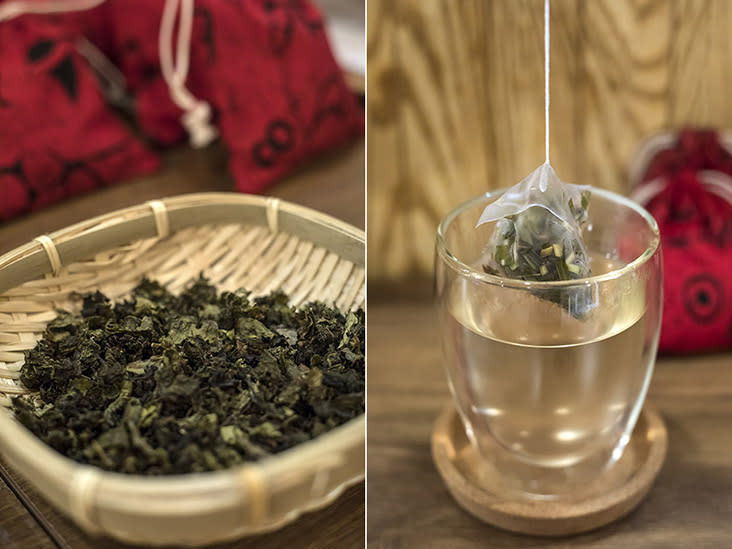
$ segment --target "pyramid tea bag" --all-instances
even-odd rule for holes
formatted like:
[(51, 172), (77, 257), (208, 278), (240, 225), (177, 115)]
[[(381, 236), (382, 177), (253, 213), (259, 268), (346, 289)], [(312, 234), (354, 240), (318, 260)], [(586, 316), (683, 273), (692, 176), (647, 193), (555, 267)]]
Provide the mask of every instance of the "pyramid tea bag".
[[(486, 207), (475, 228), (485, 223), (495, 222), (495, 227), (483, 251), (482, 266), (486, 273), (507, 278), (536, 282), (569, 281), (591, 277), (590, 259), (582, 236), (591, 195), (590, 187), (564, 183), (558, 178), (549, 161), (550, 140), (549, 123), (550, 90), (549, 86), (550, 64), (549, 48), (550, 38), (549, 0), (544, 1), (545, 163)], [(590, 284), (536, 290), (531, 293), (560, 305), (576, 318), (583, 318), (587, 312), (596, 306)]]
[[(507, 278), (538, 282), (574, 280), (591, 276), (590, 260), (582, 236), (582, 231), (587, 219), (587, 212), (591, 196), (589, 187), (564, 183), (557, 176), (550, 164), (545, 163), (523, 180), (509, 189), (498, 199), (486, 207), (476, 226), (491, 222), (497, 222), (484, 250), (482, 261), (483, 270), (487, 273)], [(555, 292), (541, 294), (566, 308), (575, 316), (582, 316), (592, 305), (590, 288), (559, 289)]]
[(581, 233), (586, 220), (590, 196), (589, 187), (564, 183), (560, 181), (549, 164), (544, 164), (522, 181), (508, 190), (497, 200), (486, 207), (478, 221), (478, 225), (493, 221), (499, 221), (487, 245), (488, 256), (483, 268), (486, 272), (510, 278), (539, 281), (571, 280), (587, 277), (590, 273), (589, 261)]

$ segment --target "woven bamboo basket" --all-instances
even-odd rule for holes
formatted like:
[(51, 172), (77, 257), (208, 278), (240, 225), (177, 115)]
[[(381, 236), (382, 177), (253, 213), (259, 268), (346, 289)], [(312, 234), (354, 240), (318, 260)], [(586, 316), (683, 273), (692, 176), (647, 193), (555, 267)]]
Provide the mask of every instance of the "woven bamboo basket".
[(363, 415), (313, 440), (266, 459), (224, 471), (153, 478), (112, 473), (73, 462), (41, 442), (12, 417), (11, 396), (27, 392), (18, 379), (25, 350), (33, 347), (58, 307), (74, 311), (79, 306), (69, 295), (98, 289), (115, 299), (124, 296), (146, 275), (177, 293), (202, 272), (221, 289), (246, 288), (257, 296), (282, 287), (295, 306), (317, 298), (345, 311), (364, 304), (364, 233), (347, 224), (313, 210), (274, 199), (237, 194), (213, 193), (186, 195), (148, 203), (104, 215), (39, 238), (0, 257), (0, 452), (45, 498), (87, 532), (143, 545), (192, 545), (207, 544), (277, 529), (305, 512), (326, 506), (350, 485), (364, 478), (364, 420)]

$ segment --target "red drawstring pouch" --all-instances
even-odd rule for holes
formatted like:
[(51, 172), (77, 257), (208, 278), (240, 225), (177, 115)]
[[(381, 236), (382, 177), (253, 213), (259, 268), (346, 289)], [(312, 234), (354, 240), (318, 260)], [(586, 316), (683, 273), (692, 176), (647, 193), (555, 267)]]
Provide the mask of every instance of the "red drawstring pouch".
[(92, 188), (153, 170), (158, 162), (125, 129), (106, 106), (89, 63), (106, 78), (112, 73), (117, 88), (125, 87), (131, 95), (134, 115), (141, 130), (160, 144), (172, 144), (189, 135), (194, 146), (203, 146), (219, 133), (230, 152), (230, 167), (240, 192), (259, 192), (301, 163), (364, 133), (363, 111), (348, 87), (330, 49), (320, 13), (307, 0), (244, 0), (233, 2), (202, 0), (192, 3), (139, 0), (109, 0), (92, 9), (51, 14), (31, 14), (0, 22), (0, 166), (0, 220)]
[(261, 192), (269, 182), (284, 175), (297, 165), (323, 151), (362, 135), (364, 126), (363, 112), (346, 83), (329, 47), (321, 14), (308, 2), (293, 0), (266, 0), (242, 2), (219, 2), (208, 0), (214, 28), (212, 45), (217, 59), (211, 70), (211, 80), (214, 84), (211, 101), (218, 109), (221, 135), (230, 152), (229, 165), (241, 192)]
[(663, 252), (664, 278), (664, 308), (659, 350), (663, 353), (675, 354), (732, 348), (732, 156), (722, 144), (715, 132), (684, 130), (678, 135), (666, 134), (657, 136), (648, 141), (640, 151), (631, 171), (631, 182), (634, 187), (633, 198), (645, 206), (658, 222)]
[[(171, 91), (162, 74), (160, 59), (160, 35), (163, 22), (163, 13), (169, 0), (107, 0), (93, 9), (64, 13), (62, 17), (67, 25), (81, 34), (103, 53), (124, 77), (126, 89), (132, 98), (132, 106), (136, 124), (145, 135), (159, 145), (166, 146), (186, 141), (186, 131), (181, 122), (183, 111), (172, 98)], [(185, 88), (196, 98), (210, 98), (211, 83), (208, 72), (214, 59), (210, 44), (213, 30), (210, 11), (198, 0), (194, 4), (190, 34), (183, 46), (188, 57), (188, 69), (184, 79)], [(175, 20), (171, 26), (171, 39), (165, 46), (174, 56), (178, 50), (179, 14), (175, 13)]]
[(78, 194), (134, 176), (155, 171), (159, 161), (123, 125), (108, 107), (100, 91), (96, 77), (76, 47), (76, 38), (50, 18), (26, 15), (0, 23), (0, 221)]
[[(308, 0), (197, 0), (192, 11), (189, 39), (179, 40), (184, 7), (180, 5), (169, 40), (160, 40), (165, 24), (168, 1), (130, 0), (108, 0), (93, 10), (64, 15), (74, 27), (80, 29), (122, 72), (134, 101), (135, 117), (142, 131), (160, 144), (170, 144), (185, 138), (186, 130), (181, 123), (186, 114), (179, 97), (189, 95), (191, 101), (207, 104), (211, 110), (206, 122), (216, 127), (230, 153), (229, 166), (241, 192), (258, 192), (305, 161), (363, 134), (365, 114), (348, 87), (331, 51), (320, 12)], [(182, 87), (171, 86), (162, 73), (160, 60), (161, 44), (164, 51), (169, 51), (175, 68), (179, 68), (181, 55), (188, 60)]]

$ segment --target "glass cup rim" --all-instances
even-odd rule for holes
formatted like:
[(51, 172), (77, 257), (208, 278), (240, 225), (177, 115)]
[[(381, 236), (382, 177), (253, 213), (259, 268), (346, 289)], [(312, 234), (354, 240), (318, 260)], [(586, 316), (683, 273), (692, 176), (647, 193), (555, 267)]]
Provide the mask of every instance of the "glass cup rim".
[(451, 253), (447, 246), (445, 239), (445, 234), (450, 223), (462, 212), (469, 207), (481, 201), (501, 194), (509, 189), (503, 188), (487, 192), (461, 203), (444, 216), (438, 226), (436, 240), (438, 253), (452, 268), (463, 276), (476, 281), (504, 287), (540, 289), (545, 288), (563, 288), (587, 285), (618, 279), (629, 273), (635, 271), (655, 254), (660, 245), (660, 232), (655, 218), (644, 208), (639, 204), (617, 193), (603, 189), (591, 187), (592, 195), (599, 195), (606, 199), (631, 209), (640, 215), (647, 223), (653, 234), (653, 238), (644, 252), (629, 263), (619, 269), (613, 270), (606, 273), (578, 279), (555, 281), (528, 281), (506, 278), (479, 271), (464, 263)]

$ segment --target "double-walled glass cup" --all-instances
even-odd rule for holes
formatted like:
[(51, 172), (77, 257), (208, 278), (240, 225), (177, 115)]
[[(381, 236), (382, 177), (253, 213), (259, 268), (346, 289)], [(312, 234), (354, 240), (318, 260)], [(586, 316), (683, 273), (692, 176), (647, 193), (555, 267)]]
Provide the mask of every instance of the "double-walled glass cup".
[(504, 488), (519, 497), (556, 499), (578, 497), (611, 470), (623, 454), (641, 410), (654, 366), (660, 329), (662, 302), (662, 265), (658, 226), (648, 212), (628, 199), (608, 191), (593, 189), (588, 221), (582, 235), (591, 258), (592, 276), (584, 279), (552, 282), (532, 282), (498, 277), (484, 272), (485, 248), (495, 224), (475, 225), (486, 205), (500, 196), (501, 191), (480, 196), (459, 206), (443, 219), (437, 233), (435, 282), (441, 327), (443, 358), (452, 395), (468, 437)]

